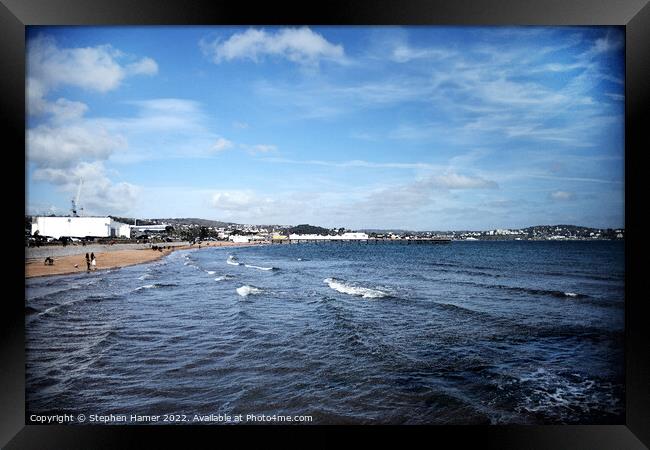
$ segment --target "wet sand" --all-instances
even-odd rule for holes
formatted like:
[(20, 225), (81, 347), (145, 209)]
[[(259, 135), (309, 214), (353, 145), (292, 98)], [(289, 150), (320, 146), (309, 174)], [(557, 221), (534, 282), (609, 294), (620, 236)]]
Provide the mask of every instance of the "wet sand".
[[(110, 269), (154, 261), (163, 257), (176, 250), (185, 249), (199, 249), (199, 244), (187, 245), (173, 247), (162, 251), (141, 248), (101, 252), (95, 252), (96, 262), (96, 270)], [(44, 265), (44, 258), (25, 260), (25, 278), (87, 272), (84, 248), (80, 247), (79, 254), (58, 257), (54, 257), (54, 265)], [(249, 244), (225, 242), (212, 242), (200, 244), (201, 249), (212, 247), (239, 247), (263, 244)]]

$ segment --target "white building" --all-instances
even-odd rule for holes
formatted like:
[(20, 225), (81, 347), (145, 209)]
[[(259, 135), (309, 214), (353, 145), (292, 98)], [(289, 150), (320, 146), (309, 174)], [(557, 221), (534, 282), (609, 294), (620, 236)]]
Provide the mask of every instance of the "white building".
[(338, 236), (333, 236), (336, 238), (346, 240), (367, 240), (369, 236), (365, 233), (359, 232), (348, 232)]
[(48, 217), (41, 216), (32, 218), (32, 227), (31, 231), (32, 235), (38, 231), (41, 236), (49, 236), (57, 239), (63, 236), (70, 237), (121, 237), (130, 238), (130, 229), (129, 225), (116, 221), (109, 217), (94, 217), (90, 216), (82, 217)]
[(128, 225), (131, 231), (134, 235), (144, 233), (158, 233), (165, 232), (168, 225), (164, 224), (158, 225)]
[(229, 238), (232, 242), (237, 243), (248, 243), (250, 242), (250, 238), (248, 236), (240, 235), (231, 235)]

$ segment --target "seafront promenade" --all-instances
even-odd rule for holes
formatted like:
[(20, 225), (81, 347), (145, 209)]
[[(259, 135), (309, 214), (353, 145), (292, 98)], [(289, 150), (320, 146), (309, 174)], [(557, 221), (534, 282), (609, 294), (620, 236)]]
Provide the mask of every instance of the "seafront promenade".
[(38, 247), (29, 247), (25, 249), (25, 256), (26, 260), (36, 259), (41, 260), (49, 256), (54, 258), (66, 256), (81, 255), (85, 255), (85, 253), (102, 253), (129, 250), (136, 250), (149, 249), (154, 245), (177, 247), (182, 246), (188, 246), (190, 242), (171, 242), (173, 243), (155, 244), (145, 243), (139, 244), (133, 243), (108, 245), (108, 244), (69, 245), (65, 246), (58, 245), (54, 246), (50, 245)]

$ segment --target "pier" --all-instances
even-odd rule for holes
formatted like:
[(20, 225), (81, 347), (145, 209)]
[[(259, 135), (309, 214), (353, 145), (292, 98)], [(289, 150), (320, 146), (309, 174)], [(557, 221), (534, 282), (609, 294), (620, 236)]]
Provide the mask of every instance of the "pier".
[(402, 239), (378, 238), (356, 239), (338, 239), (316, 238), (272, 239), (272, 244), (288, 244), (311, 243), (347, 243), (354, 244), (354, 243), (371, 245), (372, 244), (401, 244), (405, 245), (442, 244), (446, 244), (451, 243), (452, 239), (439, 237), (437, 238)]

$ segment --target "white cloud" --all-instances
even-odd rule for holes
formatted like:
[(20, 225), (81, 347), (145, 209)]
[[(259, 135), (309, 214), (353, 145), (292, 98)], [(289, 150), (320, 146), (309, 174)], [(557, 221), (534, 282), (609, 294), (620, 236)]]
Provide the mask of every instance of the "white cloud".
[(29, 41), (27, 48), (27, 68), (28, 76), (41, 82), (46, 90), (65, 85), (69, 85), (95, 91), (104, 92), (117, 88), (123, 79), (128, 75), (152, 75), (157, 73), (157, 64), (150, 58), (144, 58), (124, 66), (118, 61), (126, 55), (109, 45), (102, 45), (94, 47), (76, 48), (61, 48), (53, 38), (41, 35)]
[(128, 74), (139, 75), (153, 75), (157, 74), (158, 70), (158, 66), (156, 62), (150, 58), (146, 57), (138, 61), (130, 64), (126, 66), (127, 72)]
[[(208, 205), (217, 211), (220, 217), (230, 220), (247, 223), (293, 223), (297, 217), (304, 217), (312, 206), (305, 199), (304, 195), (297, 195), (293, 193), (284, 193), (280, 195), (266, 196), (258, 194), (251, 190), (223, 190), (211, 193)], [(312, 205), (315, 197), (311, 196), (310, 201)]]
[(88, 106), (84, 103), (63, 98), (52, 100), (47, 97), (60, 88), (70, 86), (103, 93), (116, 89), (126, 77), (136, 75), (155, 75), (159, 68), (152, 58), (137, 59), (108, 45), (79, 48), (63, 48), (51, 37), (41, 35), (27, 42), (27, 80), (26, 87), (27, 111), (30, 116), (46, 116), (39, 124), (26, 130), (26, 158), (31, 166), (33, 181), (49, 183), (69, 195), (76, 193), (79, 180), (83, 179), (82, 203), (87, 214), (123, 213), (132, 210), (140, 188), (127, 182), (113, 182), (104, 166), (104, 161), (110, 158), (116, 151), (128, 148), (128, 142), (124, 132), (128, 132), (128, 127), (114, 127), (115, 119), (87, 119)]
[(184, 140), (199, 136), (211, 141), (215, 140), (219, 137), (209, 131), (207, 123), (209, 119), (198, 102), (190, 100), (174, 98), (160, 98), (140, 101), (131, 101), (127, 103), (136, 106), (137, 110), (134, 116), (100, 119), (101, 123), (116, 131), (122, 130), (127, 131), (131, 134), (154, 134), (158, 136), (170, 133), (179, 135), (185, 134)]
[(622, 48), (624, 43), (622, 37), (622, 35), (618, 33), (615, 36), (609, 33), (604, 37), (600, 38), (596, 40), (591, 50), (596, 53), (601, 53), (618, 50)]
[(108, 132), (105, 128), (86, 122), (79, 122), (71, 125), (61, 126), (44, 124), (27, 130), (26, 141), (26, 155), (29, 161), (33, 163), (38, 167), (66, 167), (80, 161), (95, 160), (105, 160), (116, 150), (128, 146), (124, 137)]
[(605, 93), (604, 95), (616, 101), (623, 101), (625, 100), (625, 96), (623, 94), (611, 93)]
[(386, 80), (357, 82), (342, 84), (334, 84), (327, 82), (309, 80), (296, 84), (272, 83), (261, 81), (254, 84), (254, 88), (258, 94), (267, 98), (274, 102), (278, 108), (299, 120), (318, 118), (330, 118), (335, 116), (353, 114), (365, 109), (383, 108), (410, 101), (426, 103), (430, 101), (433, 90), (431, 83), (427, 80), (418, 78), (398, 76)]
[(240, 144), (240, 147), (246, 150), (251, 154), (266, 153), (277, 151), (277, 147), (275, 145), (263, 144), (252, 145)]
[(232, 148), (234, 145), (232, 142), (222, 137), (218, 137), (216, 141), (212, 148), (213, 151), (218, 152)]
[[(452, 158), (445, 164), (436, 164), (421, 162), (374, 162), (362, 160), (334, 161), (310, 160), (296, 160), (281, 158), (262, 158), (266, 162), (281, 164), (294, 164), (318, 166), (346, 169), (365, 169), (376, 170), (393, 169), (411, 171), (417, 176), (417, 180), (410, 183), (397, 184), (373, 191), (375, 193), (361, 192), (360, 197), (371, 195), (374, 196), (367, 201), (368, 205), (376, 203), (378, 198), (394, 199), (396, 204), (402, 201), (406, 206), (413, 198), (422, 200), (421, 204), (425, 204), (436, 193), (446, 193), (452, 191), (481, 190), (488, 190), (499, 189), (499, 184), (490, 178), (503, 176), (499, 173), (485, 176), (471, 168), (473, 162), (485, 156), (487, 152), (481, 149), (477, 149)], [(409, 208), (399, 210), (404, 212)]]
[(108, 45), (82, 48), (60, 48), (53, 38), (40, 36), (29, 41), (27, 48), (27, 68), (28, 76), (41, 81), (47, 90), (62, 85), (70, 85), (96, 91), (103, 92), (116, 88), (125, 76), (125, 71), (116, 60), (121, 54)]
[(431, 59), (429, 58), (442, 59), (453, 55), (453, 52), (446, 50), (434, 48), (413, 48), (407, 45), (398, 45), (393, 50), (391, 56), (391, 60), (401, 63), (409, 62), (415, 59)]
[(64, 98), (60, 98), (53, 102), (44, 102), (42, 106), (44, 112), (51, 114), (51, 121), (54, 123), (61, 123), (73, 121), (82, 118), (88, 110), (88, 106), (82, 102), (72, 101)]
[(212, 195), (212, 206), (225, 211), (238, 211), (249, 208), (252, 206), (257, 206), (260, 202), (251, 191), (226, 191), (224, 192), (218, 192)]
[(283, 28), (276, 32), (268, 32), (262, 29), (255, 29), (251, 28), (241, 33), (236, 33), (224, 41), (217, 39), (211, 42), (201, 41), (201, 49), (216, 63), (238, 59), (249, 59), (258, 63), (264, 56), (273, 56), (282, 57), (299, 64), (314, 64), (321, 60), (326, 60), (342, 62), (344, 58), (344, 50), (342, 46), (330, 43), (321, 35), (306, 27), (299, 28)]
[(102, 45), (94, 47), (74, 48), (61, 48), (54, 38), (42, 34), (27, 43), (27, 89), (28, 113), (34, 115), (46, 112), (51, 113), (57, 113), (48, 107), (45, 98), (49, 92), (59, 87), (66, 86), (72, 86), (92, 91), (105, 92), (116, 89), (127, 76), (134, 75), (155, 75), (158, 69), (155, 60), (146, 57), (123, 65), (119, 60), (130, 59), (127, 55), (109, 45)]
[(390, 223), (396, 220), (401, 220), (405, 223), (415, 223), (422, 220), (424, 216), (430, 213), (433, 206), (450, 205), (456, 204), (452, 191), (465, 190), (498, 189), (497, 183), (477, 176), (461, 175), (454, 172), (448, 172), (443, 174), (426, 176), (411, 182), (368, 189), (364, 192), (347, 193), (339, 198), (337, 204), (328, 204), (319, 208), (323, 210), (322, 215), (330, 214), (334, 217), (346, 216), (360, 224), (365, 223), (367, 227), (377, 223)]
[(76, 194), (81, 179), (83, 181), (79, 205), (84, 208), (84, 214), (119, 214), (133, 211), (141, 188), (135, 185), (124, 182), (115, 183), (110, 180), (102, 161), (82, 162), (72, 167), (64, 168), (41, 168), (34, 171), (33, 178), (37, 181), (44, 181), (55, 185), (63, 192), (68, 193), (71, 197)]
[(494, 181), (485, 179), (481, 177), (461, 175), (456, 173), (447, 173), (442, 175), (434, 175), (426, 181), (425, 185), (441, 189), (493, 189), (498, 188), (498, 184)]
[(175, 98), (158, 98), (156, 99), (138, 101), (133, 101), (129, 103), (141, 107), (141, 115), (148, 115), (153, 113), (160, 114), (185, 114), (196, 115), (200, 113), (200, 107), (199, 103), (190, 100)]
[(334, 161), (312, 160), (295, 160), (283, 158), (265, 158), (262, 160), (273, 163), (279, 163), (309, 165), (343, 168), (362, 168), (391, 169), (422, 170), (436, 170), (443, 171), (447, 166), (420, 162), (409, 163), (395, 162), (375, 162), (362, 160)]

